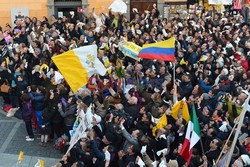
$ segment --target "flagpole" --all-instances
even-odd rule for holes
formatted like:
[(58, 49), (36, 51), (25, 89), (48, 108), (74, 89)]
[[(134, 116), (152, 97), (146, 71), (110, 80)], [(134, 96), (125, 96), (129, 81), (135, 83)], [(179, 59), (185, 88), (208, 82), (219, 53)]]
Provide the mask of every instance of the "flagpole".
[(238, 139), (238, 138), (240, 131), (240, 130), (242, 126), (243, 122), (247, 109), (250, 97), (249, 95), (248, 97), (245, 101), (243, 107), (243, 109), (240, 115), (239, 122), (239, 124), (238, 124), (234, 139), (229, 153), (228, 158), (226, 162), (226, 166), (229, 166), (230, 162), (234, 149), (235, 146)]
[(175, 82), (176, 77), (175, 70), (175, 63), (173, 63), (174, 67), (173, 68), (173, 85), (174, 89), (173, 100), (173, 104), (175, 104), (177, 100), (177, 88)]
[(236, 122), (232, 129), (230, 134), (225, 143), (219, 156), (216, 162), (216, 165), (218, 163), (222, 155), (224, 150), (232, 135), (236, 127), (237, 124), (238, 126), (239, 120), (240, 119), (236, 119)]
[(200, 142), (202, 151), (202, 155), (205, 155), (203, 144), (202, 139), (200, 137)]
[(175, 85), (175, 63), (172, 64), (174, 64), (173, 75), (173, 85)]

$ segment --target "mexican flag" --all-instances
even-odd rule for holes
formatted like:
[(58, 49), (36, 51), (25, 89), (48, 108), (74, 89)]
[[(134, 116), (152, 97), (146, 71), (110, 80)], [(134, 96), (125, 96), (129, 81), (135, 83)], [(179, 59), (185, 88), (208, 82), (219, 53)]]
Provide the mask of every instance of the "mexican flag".
[(192, 109), (189, 122), (188, 121), (188, 125), (184, 142), (182, 148), (180, 152), (180, 156), (185, 160), (186, 160), (189, 165), (189, 161), (190, 163), (192, 153), (192, 149), (196, 143), (200, 140), (200, 129), (198, 119), (196, 115), (195, 108), (193, 104)]

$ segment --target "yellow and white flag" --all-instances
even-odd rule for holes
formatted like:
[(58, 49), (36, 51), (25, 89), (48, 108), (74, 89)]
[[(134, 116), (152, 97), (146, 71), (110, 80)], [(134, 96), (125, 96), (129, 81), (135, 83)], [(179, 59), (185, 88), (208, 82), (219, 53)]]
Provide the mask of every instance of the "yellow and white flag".
[(178, 119), (176, 118), (181, 117), (188, 123), (188, 122), (190, 118), (188, 107), (188, 105), (185, 100), (181, 100), (179, 101), (173, 105), (172, 110), (172, 114), (171, 114), (174, 119)]
[(20, 151), (18, 159), (18, 163), (21, 163), (23, 159), (24, 153), (23, 151)]
[(167, 124), (167, 117), (165, 112), (160, 119), (159, 122), (157, 122), (156, 126), (153, 127), (152, 132), (153, 136), (156, 136), (156, 132), (159, 128), (160, 129), (164, 128)]
[(45, 167), (44, 162), (44, 160), (42, 160), (38, 159), (38, 161), (35, 165), (34, 167)]
[(86, 46), (74, 49), (61, 54), (53, 57), (52, 58), (53, 61), (59, 70), (62, 74), (74, 93), (76, 93), (78, 89), (86, 85), (88, 81), (88, 78), (97, 73), (103, 76), (105, 75), (107, 70), (106, 69), (102, 63), (97, 57), (97, 46), (95, 45), (90, 45)]

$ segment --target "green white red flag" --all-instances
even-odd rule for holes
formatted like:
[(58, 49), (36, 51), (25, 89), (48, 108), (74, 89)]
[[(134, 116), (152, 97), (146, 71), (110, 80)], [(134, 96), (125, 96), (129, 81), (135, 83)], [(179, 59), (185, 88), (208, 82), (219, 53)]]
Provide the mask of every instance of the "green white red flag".
[(189, 161), (190, 163), (192, 153), (192, 149), (196, 143), (200, 140), (200, 128), (198, 120), (195, 109), (194, 105), (193, 104), (192, 109), (190, 116), (190, 119), (188, 123), (188, 125), (184, 142), (182, 148), (180, 152), (180, 156), (185, 160), (186, 160), (189, 165)]

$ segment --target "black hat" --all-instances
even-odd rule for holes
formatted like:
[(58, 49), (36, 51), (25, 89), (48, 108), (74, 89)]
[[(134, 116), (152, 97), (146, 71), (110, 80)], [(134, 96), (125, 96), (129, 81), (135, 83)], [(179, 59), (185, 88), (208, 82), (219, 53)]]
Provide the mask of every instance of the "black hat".
[(89, 107), (92, 102), (92, 100), (91, 96), (87, 96), (82, 99), (83, 103), (87, 105)]

